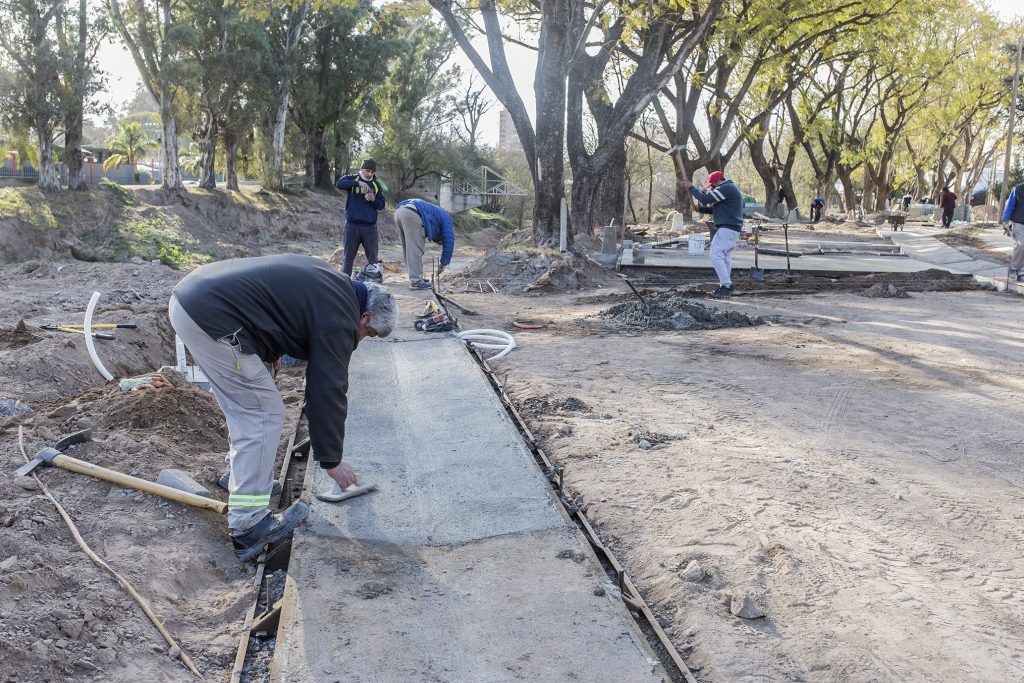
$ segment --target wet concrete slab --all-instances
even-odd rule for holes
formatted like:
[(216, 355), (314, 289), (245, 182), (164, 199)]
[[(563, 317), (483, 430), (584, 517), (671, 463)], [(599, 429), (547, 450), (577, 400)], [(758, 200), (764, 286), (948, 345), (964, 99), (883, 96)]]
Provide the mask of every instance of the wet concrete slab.
[[(836, 254), (816, 255), (806, 254), (789, 260), (791, 270), (799, 272), (844, 273), (917, 272), (929, 269), (934, 265), (903, 256), (877, 256), (862, 254)], [(685, 249), (671, 250), (650, 249), (645, 251), (643, 264), (636, 263), (629, 250), (623, 253), (619, 263), (620, 267), (657, 267), (696, 269), (712, 269), (707, 250), (703, 255), (689, 255)], [(755, 264), (753, 249), (737, 249), (733, 254), (733, 271), (746, 270)], [(760, 267), (774, 271), (787, 269), (786, 257), (760, 254), (757, 260)]]
[[(361, 482), (376, 482), (381, 490), (338, 504), (312, 499), (310, 518), (295, 534), (271, 681), (659, 681), (668, 679), (620, 601), (613, 598), (605, 576), (582, 535), (558, 507), (549, 486), (487, 380), (461, 342), (451, 336), (414, 337), (403, 331), (395, 339), (363, 343), (352, 358), (344, 456), (357, 468)], [(318, 490), (328, 486), (326, 474), (310, 467), (306, 484)]]

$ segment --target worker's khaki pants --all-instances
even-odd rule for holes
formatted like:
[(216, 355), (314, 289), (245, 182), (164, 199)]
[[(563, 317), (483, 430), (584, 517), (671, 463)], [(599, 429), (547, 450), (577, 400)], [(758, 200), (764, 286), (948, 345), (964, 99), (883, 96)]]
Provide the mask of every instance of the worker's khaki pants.
[(1012, 234), (1014, 245), (1010, 261), (1010, 270), (1019, 275), (1024, 271), (1024, 224), (1018, 223), (1012, 223)]
[(426, 236), (421, 216), (413, 209), (403, 205), (395, 211), (395, 220), (398, 225), (410, 282), (415, 282), (423, 279), (423, 259)]
[(226, 419), (231, 448), (229, 458), (230, 469), (228, 527), (234, 533), (240, 533), (255, 525), (268, 514), (273, 482), (273, 467), (283, 427), (285, 414), (284, 404), (268, 366), (255, 354), (242, 353), (232, 337), (215, 340), (202, 330), (172, 295), (169, 306), (169, 315), (172, 326), (211, 383), (214, 395)]
[(731, 273), (732, 265), (732, 254), (741, 232), (727, 228), (719, 228), (716, 232), (709, 249), (709, 257), (721, 286), (732, 287)]

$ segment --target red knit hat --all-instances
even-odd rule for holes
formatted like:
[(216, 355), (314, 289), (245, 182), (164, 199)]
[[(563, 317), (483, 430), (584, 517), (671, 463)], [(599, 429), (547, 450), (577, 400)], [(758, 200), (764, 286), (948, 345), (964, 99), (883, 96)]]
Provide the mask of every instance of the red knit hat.
[(715, 183), (725, 180), (725, 174), (721, 171), (714, 171), (709, 174), (708, 179), (708, 184), (709, 186)]

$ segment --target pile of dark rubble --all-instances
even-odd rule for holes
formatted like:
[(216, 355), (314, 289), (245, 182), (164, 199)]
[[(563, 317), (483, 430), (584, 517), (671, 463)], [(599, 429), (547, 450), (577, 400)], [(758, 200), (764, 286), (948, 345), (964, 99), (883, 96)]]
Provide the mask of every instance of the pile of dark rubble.
[(752, 326), (766, 324), (769, 320), (759, 317), (753, 317), (737, 311), (723, 310), (684, 298), (682, 294), (671, 290), (646, 299), (645, 303), (637, 299), (615, 305), (598, 314), (598, 317), (605, 319), (622, 328), (640, 331), (700, 330)]

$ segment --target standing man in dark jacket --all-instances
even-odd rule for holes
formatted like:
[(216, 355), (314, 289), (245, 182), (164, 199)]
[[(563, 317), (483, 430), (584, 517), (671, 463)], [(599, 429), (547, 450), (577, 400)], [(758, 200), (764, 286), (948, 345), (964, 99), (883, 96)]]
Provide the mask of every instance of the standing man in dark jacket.
[(450, 215), (443, 209), (429, 202), (419, 199), (408, 199), (399, 203), (395, 213), (395, 220), (399, 228), (411, 289), (430, 289), (433, 283), (423, 277), (423, 253), (426, 239), (442, 245), (442, 250), (437, 275), (439, 276), (449, 264), (453, 254), (455, 240), (454, 227)]
[(320, 259), (300, 255), (287, 254), (216, 262), (200, 267), (175, 286), (168, 305), (171, 324), (211, 383), (214, 395), (225, 416), (231, 445), (228, 524), (236, 556), (244, 562), (256, 557), (265, 545), (281, 539), (297, 527), (309, 511), (304, 502), (294, 503), (281, 514), (271, 514), (269, 506), (273, 484), (273, 467), (285, 417), (284, 405), (274, 381), (282, 354), (309, 361), (306, 373), (306, 411), (315, 461), (344, 489), (357, 482), (353, 467), (342, 460), (350, 356), (363, 337), (388, 336), (397, 322), (398, 311), (394, 297), (383, 286), (351, 280)]
[(1012, 189), (1007, 201), (1002, 218), (1002, 221), (1012, 236), (1014, 243), (1009, 265), (1010, 272), (1014, 274), (1018, 281), (1024, 281), (1024, 182)]
[(378, 282), (383, 281), (383, 273), (378, 261), (379, 236), (376, 223), (378, 212), (385, 208), (384, 186), (376, 179), (376, 162), (372, 159), (367, 159), (362, 162), (358, 173), (342, 176), (336, 183), (336, 187), (348, 193), (345, 212), (346, 222), (343, 234), (344, 263), (341, 271), (350, 276), (360, 244), (363, 246), (368, 265), (363, 272), (366, 277)]
[(705, 214), (711, 214), (717, 229), (710, 246), (710, 259), (720, 282), (720, 287), (711, 294), (717, 297), (729, 296), (734, 292), (731, 279), (732, 253), (742, 230), (744, 200), (740, 189), (720, 171), (712, 171), (709, 176), (706, 191), (702, 192), (694, 188), (692, 182), (684, 177), (680, 182), (698, 202), (698, 212)]
[(942, 210), (942, 224), (944, 228), (950, 228), (952, 223), (957, 197), (955, 193), (951, 192), (947, 185), (942, 190), (940, 196), (939, 205)]

